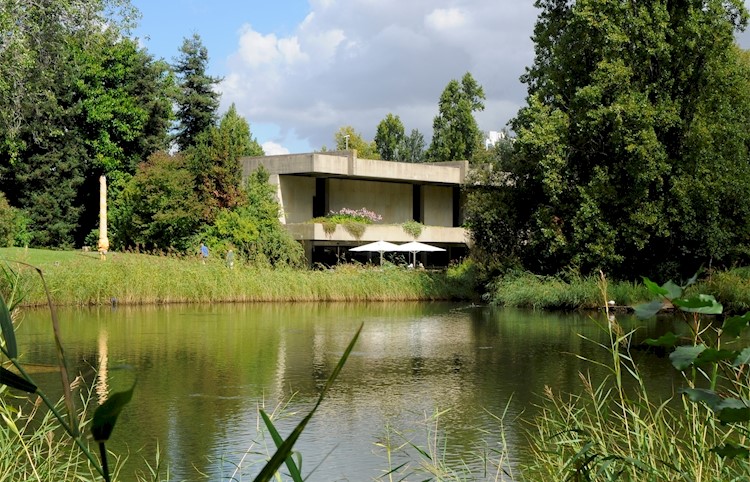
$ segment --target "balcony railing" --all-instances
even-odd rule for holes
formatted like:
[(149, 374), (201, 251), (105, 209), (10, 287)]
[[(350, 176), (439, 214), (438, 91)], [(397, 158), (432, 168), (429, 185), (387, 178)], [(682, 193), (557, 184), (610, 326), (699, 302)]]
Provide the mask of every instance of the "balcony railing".
[[(411, 235), (406, 233), (400, 224), (366, 224), (364, 230), (359, 238), (350, 232), (341, 224), (336, 225), (335, 231), (326, 232), (322, 223), (296, 223), (285, 225), (286, 229), (292, 234), (295, 239), (303, 241), (368, 242), (382, 240), (397, 243), (415, 241)], [(428, 243), (463, 244), (468, 244), (468, 236), (466, 230), (460, 227), (424, 226), (416, 241)]]

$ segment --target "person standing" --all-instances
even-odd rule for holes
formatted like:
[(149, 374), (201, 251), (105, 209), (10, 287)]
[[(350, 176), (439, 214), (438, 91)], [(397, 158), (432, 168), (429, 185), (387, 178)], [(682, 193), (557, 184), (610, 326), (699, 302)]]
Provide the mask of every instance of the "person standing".
[(202, 242), (201, 241), (200, 248), (200, 253), (203, 264), (205, 264), (207, 257), (208, 259), (209, 254), (209, 250), (207, 246)]
[(231, 269), (233, 269), (234, 265), (234, 261), (235, 255), (233, 249), (230, 248), (227, 253), (226, 256), (226, 260), (227, 266)]

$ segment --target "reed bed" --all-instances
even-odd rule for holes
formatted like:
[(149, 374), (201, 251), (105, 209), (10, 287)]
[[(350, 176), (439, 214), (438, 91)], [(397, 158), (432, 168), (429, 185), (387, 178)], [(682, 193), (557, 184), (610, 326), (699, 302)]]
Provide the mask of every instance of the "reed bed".
[(95, 472), (86, 459), (80, 455), (69, 438), (64, 435), (50, 412), (43, 414), (38, 413), (39, 405), (13, 404), (13, 397), (8, 393), (7, 386), (0, 389), (0, 416), (2, 420), (3, 428), (0, 432), (0, 480), (7, 481), (36, 480), (96, 480)]
[[(598, 283), (598, 279), (594, 276), (583, 277), (577, 276), (567, 280), (558, 277), (540, 276), (525, 272), (510, 274), (499, 278), (491, 284), (487, 297), (488, 301), (496, 305), (513, 307), (552, 310), (568, 310), (601, 308), (603, 303)], [(650, 295), (647, 289), (640, 284), (624, 281), (611, 283), (609, 287), (609, 296), (618, 306), (627, 306), (650, 300)]]
[[(609, 342), (591, 342), (609, 354), (608, 362), (590, 361), (592, 365), (607, 370), (604, 379), (596, 382), (588, 373), (580, 373), (581, 389), (578, 393), (560, 394), (546, 386), (540, 414), (530, 421), (530, 438), (533, 448), (533, 460), (522, 469), (522, 480), (649, 481), (745, 481), (750, 471), (747, 453), (747, 417), (726, 418), (723, 407), (746, 406), (749, 390), (746, 363), (731, 350), (723, 357), (698, 359), (689, 355), (684, 363), (680, 357), (694, 349), (719, 351), (718, 347), (733, 347), (739, 354), (745, 344), (740, 336), (748, 327), (744, 317), (739, 316), (726, 320), (721, 329), (714, 331), (694, 308), (696, 300), (708, 301), (707, 295), (698, 294), (687, 299), (686, 304), (676, 306), (684, 315), (693, 339), (685, 345), (674, 347), (667, 362), (682, 373), (682, 386), (672, 398), (660, 399), (649, 394), (647, 382), (631, 352), (633, 332), (625, 332), (615, 316), (606, 311), (598, 325), (609, 334)], [(652, 292), (673, 300), (685, 296), (684, 288), (678, 288), (679, 293), (666, 296), (663, 288), (653, 284)], [(609, 299), (608, 283), (602, 274), (599, 287), (602, 299)]]
[(5, 250), (0, 252), (11, 268), (19, 273), (25, 305), (40, 305), (46, 302), (41, 280), (29, 265), (41, 268), (54, 302), (63, 305), (147, 304), (170, 303), (352, 301), (400, 301), (470, 299), (475, 293), (472, 270), (452, 269), (442, 271), (409, 270), (389, 264), (382, 266), (341, 265), (333, 269), (307, 270), (236, 265), (231, 269), (221, 260), (209, 260), (204, 264), (199, 258), (135, 253), (110, 253), (104, 261), (95, 253), (51, 252), (39, 250)]
[(700, 292), (711, 293), (722, 303), (727, 311), (734, 312), (743, 312), (750, 309), (750, 268), (737, 268), (731, 270), (713, 273), (702, 281), (698, 283), (697, 287)]

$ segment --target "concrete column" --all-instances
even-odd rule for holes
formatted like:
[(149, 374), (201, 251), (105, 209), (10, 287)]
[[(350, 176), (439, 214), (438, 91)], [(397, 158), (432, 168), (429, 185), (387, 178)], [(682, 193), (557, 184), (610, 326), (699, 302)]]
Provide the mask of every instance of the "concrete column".
[(106, 259), (106, 254), (109, 248), (109, 243), (107, 233), (107, 193), (106, 178), (103, 174), (99, 179), (100, 183), (100, 202), (99, 225), (99, 233), (98, 250), (102, 260)]

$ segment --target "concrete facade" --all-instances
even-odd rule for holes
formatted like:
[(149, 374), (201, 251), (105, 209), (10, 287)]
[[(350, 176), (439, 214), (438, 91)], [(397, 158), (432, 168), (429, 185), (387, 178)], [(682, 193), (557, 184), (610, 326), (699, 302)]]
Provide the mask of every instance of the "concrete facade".
[[(420, 221), (425, 227), (416, 240), (446, 248), (446, 260), (466, 253), (468, 242), (467, 232), (462, 228), (460, 189), (468, 170), (468, 162), (432, 163), (419, 164), (362, 159), (358, 159), (355, 151), (329, 152), (241, 158), (244, 179), (261, 165), (270, 173), (269, 181), (276, 186), (278, 199), (282, 209), (281, 221), (293, 236), (302, 243), (311, 262), (323, 252), (331, 253), (334, 247), (338, 257), (349, 248), (372, 241), (383, 240), (398, 243), (412, 241), (412, 237), (403, 231), (401, 224), (411, 220)], [(382, 216), (382, 222), (368, 226), (358, 240), (339, 225), (333, 233), (325, 233), (322, 224), (312, 224), (310, 220), (343, 208), (359, 209), (364, 207)]]

